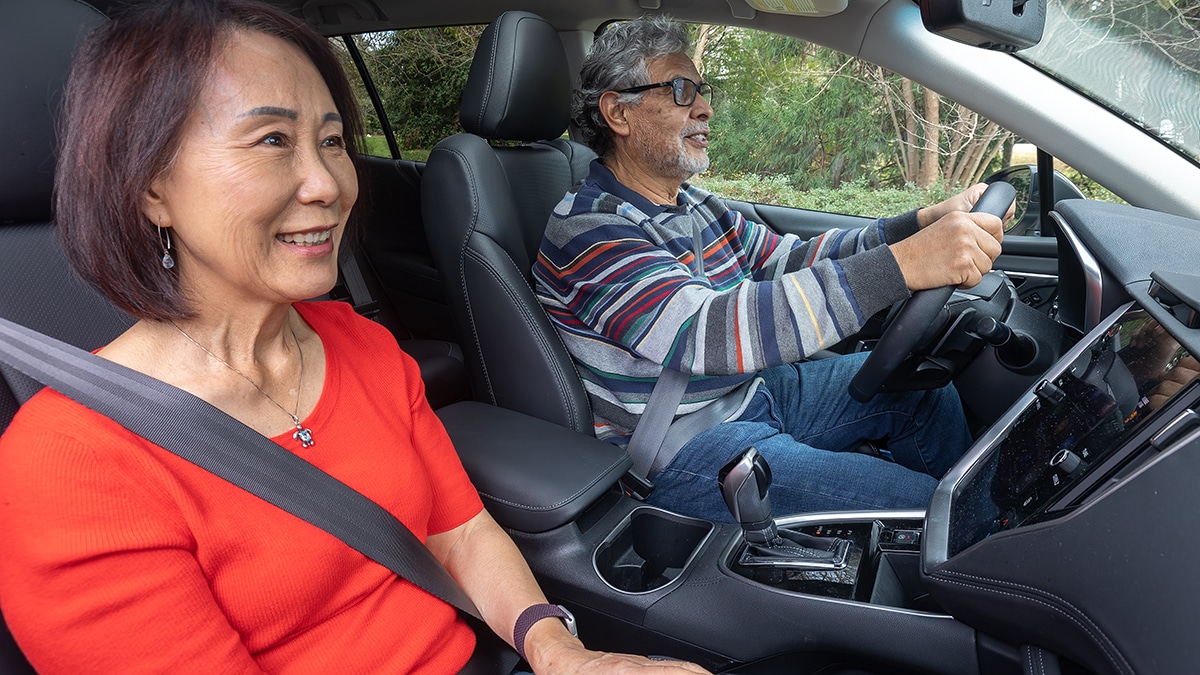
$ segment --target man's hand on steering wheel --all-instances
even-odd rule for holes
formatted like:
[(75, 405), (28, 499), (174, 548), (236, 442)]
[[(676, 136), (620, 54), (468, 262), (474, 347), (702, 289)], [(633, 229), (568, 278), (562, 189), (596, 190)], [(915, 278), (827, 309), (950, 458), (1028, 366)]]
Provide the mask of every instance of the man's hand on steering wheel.
[[(925, 228), (952, 212), (959, 211), (970, 212), (989, 186), (987, 183), (978, 183), (937, 204), (919, 209), (917, 215), (919, 227)], [(1008, 208), (1002, 220), (1007, 223), (1015, 214), (1015, 201)]]
[(907, 287), (913, 291), (950, 286), (966, 288), (976, 285), (991, 268), (992, 263), (1000, 253), (1003, 236), (1003, 225), (1000, 218), (993, 214), (952, 211), (908, 238), (890, 245), (893, 254), (903, 274)]
[(978, 283), (1001, 251), (1003, 224), (999, 214), (1011, 212), (1015, 191), (1009, 183), (997, 182), (988, 187), (985, 195), (976, 198), (971, 214), (954, 210), (910, 237), (890, 246), (908, 285), (915, 292), (894, 315), (858, 372), (848, 386), (850, 396), (861, 403), (870, 400), (917, 345), (922, 335), (941, 311), (956, 286), (969, 287)]

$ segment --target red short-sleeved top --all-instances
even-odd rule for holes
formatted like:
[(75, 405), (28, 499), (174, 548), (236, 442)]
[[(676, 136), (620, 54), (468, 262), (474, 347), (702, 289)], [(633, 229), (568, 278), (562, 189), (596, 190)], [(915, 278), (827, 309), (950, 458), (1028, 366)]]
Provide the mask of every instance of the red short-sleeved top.
[[(454, 610), (323, 531), (160, 448), (53, 391), (44, 390), (21, 409), (0, 441), (0, 607), (22, 649), (40, 673), (243, 672), (304, 673), (456, 673), (473, 649), (474, 636)], [(483, 507), (442, 427), (425, 400), (418, 369), (385, 329), (356, 315), (346, 303), (326, 302), (294, 305), (324, 343), (327, 370), (319, 403), (303, 424), (313, 430), (317, 444), (305, 449), (288, 433), (272, 439), (384, 506), (421, 538), (455, 528), (479, 513)]]

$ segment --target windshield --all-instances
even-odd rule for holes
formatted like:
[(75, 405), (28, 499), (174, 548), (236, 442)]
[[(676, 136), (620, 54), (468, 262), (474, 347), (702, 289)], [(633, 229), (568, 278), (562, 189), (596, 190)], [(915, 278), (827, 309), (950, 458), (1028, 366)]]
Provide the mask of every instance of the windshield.
[(1045, 35), (1039, 45), (1019, 53), (1020, 57), (1087, 94), (1200, 162), (1200, 37), (1200, 4), (1193, 0), (1048, 0)]

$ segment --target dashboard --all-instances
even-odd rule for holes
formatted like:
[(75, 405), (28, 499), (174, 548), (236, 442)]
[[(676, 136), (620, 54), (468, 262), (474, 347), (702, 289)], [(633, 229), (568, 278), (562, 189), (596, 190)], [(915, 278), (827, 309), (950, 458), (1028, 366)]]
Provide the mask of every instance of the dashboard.
[(1194, 266), (1200, 258), (1200, 222), (1132, 207), (1079, 200), (1058, 202), (1054, 215), (1064, 235), (1060, 240), (1060, 323), (1076, 339), (980, 437), (956, 467), (939, 484), (926, 515), (920, 572), (930, 593), (952, 616), (1010, 644), (1042, 646), (1096, 673), (1191, 672), (1200, 661), (1200, 648), (1191, 632), (1200, 615), (1200, 580), (1191, 570), (1200, 552), (1200, 541), (1191, 535), (1200, 525), (1195, 496), (1200, 479), (1200, 334), (1200, 279)]

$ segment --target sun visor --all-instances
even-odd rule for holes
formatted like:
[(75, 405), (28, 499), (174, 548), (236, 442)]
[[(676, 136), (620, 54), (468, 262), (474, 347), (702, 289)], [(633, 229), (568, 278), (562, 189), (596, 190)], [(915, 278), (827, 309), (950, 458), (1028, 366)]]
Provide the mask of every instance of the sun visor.
[(778, 14), (821, 17), (839, 13), (846, 9), (848, 0), (742, 0), (748, 5), (756, 10), (768, 13)]

